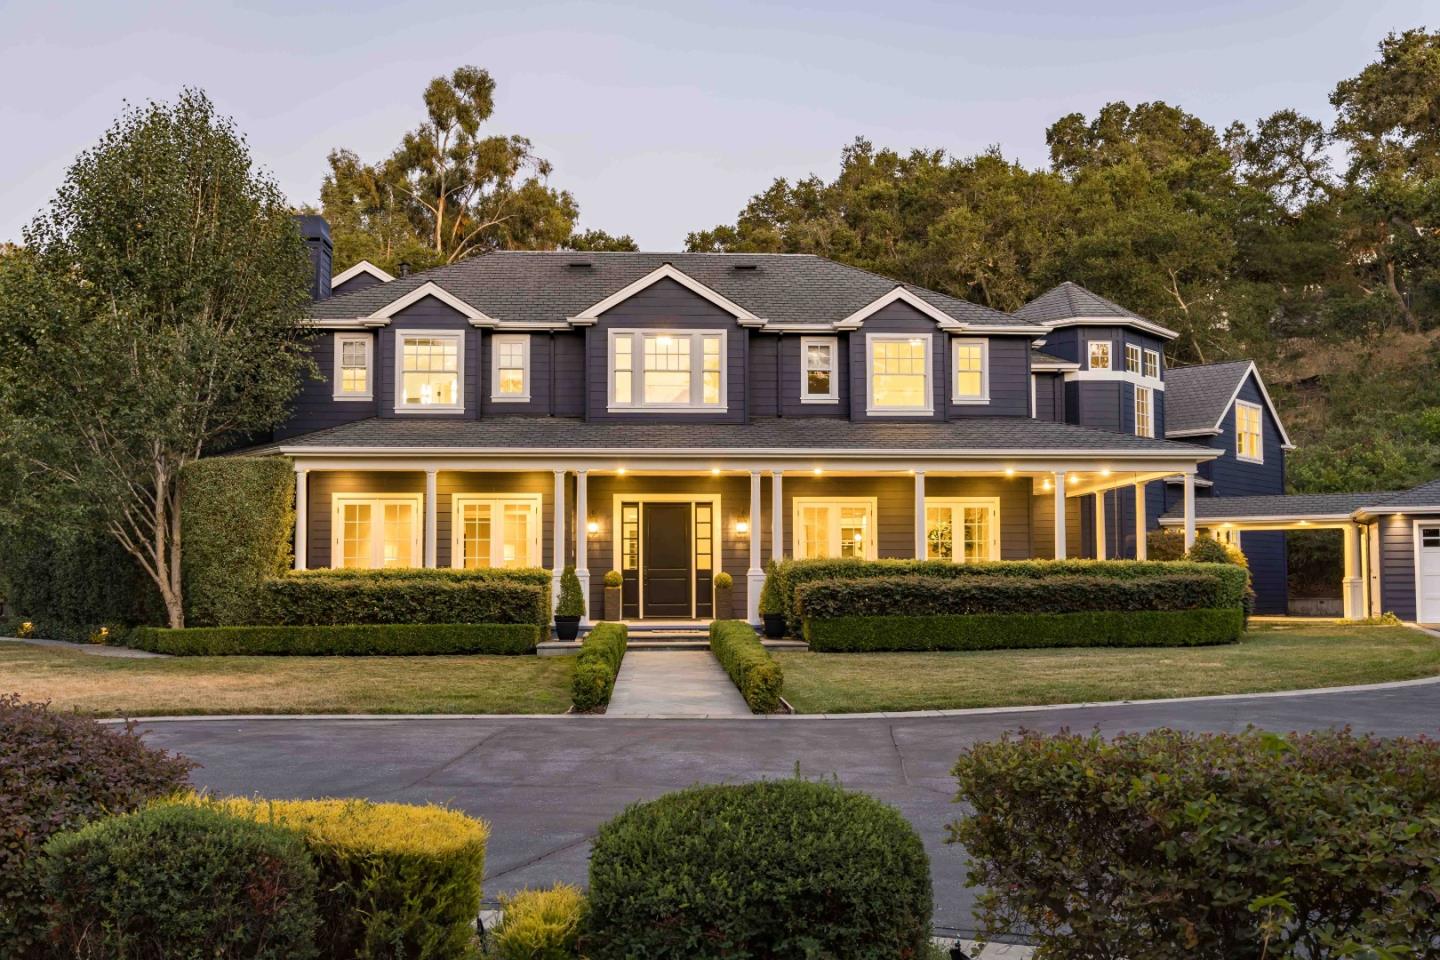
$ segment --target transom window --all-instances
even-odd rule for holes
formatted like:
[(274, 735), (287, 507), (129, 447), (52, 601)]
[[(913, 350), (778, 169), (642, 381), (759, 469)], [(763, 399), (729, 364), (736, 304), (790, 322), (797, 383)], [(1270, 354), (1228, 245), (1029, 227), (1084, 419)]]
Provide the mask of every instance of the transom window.
[(1136, 435), (1144, 437), (1154, 437), (1153, 392), (1152, 388), (1136, 386), (1134, 390), (1134, 422)]
[(1124, 347), (1125, 355), (1125, 368), (1127, 372), (1140, 374), (1142, 368), (1141, 349), (1139, 346), (1127, 343)]
[(681, 410), (725, 410), (725, 332), (616, 331), (610, 333), (611, 365), (611, 389), (610, 404), (612, 408), (651, 408)]
[(1144, 351), (1144, 357), (1143, 376), (1151, 378), (1159, 378), (1160, 374), (1160, 355), (1158, 351), (1148, 349)]
[(496, 401), (527, 401), (530, 397), (530, 336), (525, 334), (498, 334), (493, 337), (492, 350), (492, 385), (491, 400)]
[(1440, 527), (1426, 527), (1421, 529), (1422, 547), (1427, 549), (1436, 548), (1440, 548)]
[(1089, 369), (1096, 370), (1111, 370), (1111, 342), (1107, 340), (1088, 341)]
[(1235, 405), (1237, 457), (1242, 460), (1257, 462), (1263, 462), (1262, 414), (1260, 406), (1244, 401), (1237, 401)]
[(457, 494), (453, 498), (452, 515), (451, 566), (464, 569), (540, 567), (541, 562), (540, 495)]
[(334, 399), (362, 400), (373, 398), (371, 366), (373, 338), (368, 334), (348, 334), (343, 333), (335, 335)]
[(894, 413), (929, 413), (933, 409), (930, 382), (930, 336), (870, 334), (868, 338), (869, 356), (869, 410), (873, 412)]
[(834, 558), (851, 558), (874, 559), (877, 555), (875, 536), (876, 498), (808, 498), (796, 497), (793, 502), (794, 548), (796, 557), (807, 559)]
[(802, 363), (801, 380), (801, 399), (806, 402), (831, 401), (838, 399), (838, 387), (836, 365), (837, 339), (828, 337), (802, 337), (801, 342)]
[(999, 501), (995, 498), (974, 499), (926, 499), (926, 558), (960, 563), (998, 560), (1000, 556), (999, 537)]
[(447, 412), (463, 410), (461, 359), (463, 351), (463, 332), (402, 332), (398, 334), (397, 363), (398, 367), (396, 409), (420, 412)]
[(333, 498), (331, 565), (343, 568), (408, 568), (421, 566), (421, 515), (422, 494), (344, 494)]
[(957, 339), (953, 341), (954, 363), (954, 403), (978, 403), (988, 401), (988, 341)]

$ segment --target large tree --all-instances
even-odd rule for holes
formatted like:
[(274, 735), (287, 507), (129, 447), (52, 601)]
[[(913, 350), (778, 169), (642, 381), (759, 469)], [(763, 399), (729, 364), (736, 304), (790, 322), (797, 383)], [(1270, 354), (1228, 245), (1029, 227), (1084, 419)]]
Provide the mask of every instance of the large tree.
[(98, 143), (75, 160), (49, 207), (25, 232), (25, 250), (0, 261), (0, 445), (8, 488), (24, 492), (23, 500), (7, 499), (5, 520), (57, 524), (98, 522), (139, 563), (161, 592), (171, 626), (184, 626), (178, 475), (207, 450), (264, 432), (283, 420), (302, 373), (310, 371), (307, 338), (300, 325), (307, 299), (308, 258), (288, 206), (272, 179), (255, 171), (245, 140), (200, 91), (185, 91), (174, 104), (155, 103), (127, 110)]

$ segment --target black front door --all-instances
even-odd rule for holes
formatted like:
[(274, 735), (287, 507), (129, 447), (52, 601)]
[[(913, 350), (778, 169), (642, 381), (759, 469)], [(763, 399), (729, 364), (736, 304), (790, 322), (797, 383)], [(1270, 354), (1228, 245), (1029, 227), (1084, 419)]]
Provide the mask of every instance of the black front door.
[(643, 617), (686, 619), (692, 617), (692, 571), (691, 522), (692, 504), (685, 502), (644, 502), (642, 567), (643, 585)]

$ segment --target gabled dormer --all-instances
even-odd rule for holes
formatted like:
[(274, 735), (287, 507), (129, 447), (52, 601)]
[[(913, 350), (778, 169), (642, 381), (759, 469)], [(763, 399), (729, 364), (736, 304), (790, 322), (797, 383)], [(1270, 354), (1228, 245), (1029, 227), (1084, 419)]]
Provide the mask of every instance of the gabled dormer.
[(366, 260), (362, 260), (331, 278), (330, 285), (332, 296), (355, 292), (393, 281), (395, 277)]
[(1294, 448), (1255, 364), (1247, 360), (1173, 368), (1167, 375), (1169, 417), (1165, 438), (1193, 442), (1222, 451), (1222, 456), (1202, 467), (1202, 475), (1224, 490), (1224, 496), (1254, 495), (1284, 492), (1284, 453)]

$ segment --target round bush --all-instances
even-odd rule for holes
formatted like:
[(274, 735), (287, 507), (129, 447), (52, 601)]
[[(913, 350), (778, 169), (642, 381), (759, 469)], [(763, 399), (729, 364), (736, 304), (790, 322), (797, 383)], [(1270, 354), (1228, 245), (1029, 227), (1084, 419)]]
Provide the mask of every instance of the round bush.
[(290, 831), (196, 807), (165, 805), (118, 817), (101, 820), (73, 832), (56, 835), (45, 847), (45, 891), (50, 901), (58, 955), (87, 960), (189, 958), (212, 960), (299, 960), (316, 957), (316, 871), (300, 838)]
[(487, 957), (491, 960), (572, 960), (579, 956), (578, 943), (586, 913), (586, 898), (578, 888), (563, 883), (549, 889), (522, 891), (502, 900), (503, 920), (495, 930)]
[(842, 956), (852, 960), (893, 960), (926, 956), (933, 899), (928, 860), (918, 835), (896, 810), (869, 797), (831, 784), (791, 780), (731, 786), (696, 787), (631, 807), (601, 828), (593, 847), (590, 868), (590, 925), (583, 947), (592, 960), (806, 957)]

